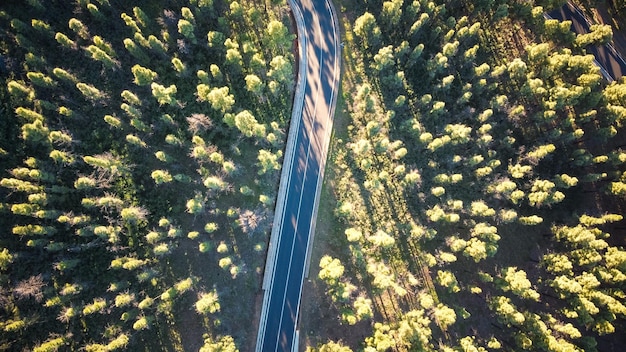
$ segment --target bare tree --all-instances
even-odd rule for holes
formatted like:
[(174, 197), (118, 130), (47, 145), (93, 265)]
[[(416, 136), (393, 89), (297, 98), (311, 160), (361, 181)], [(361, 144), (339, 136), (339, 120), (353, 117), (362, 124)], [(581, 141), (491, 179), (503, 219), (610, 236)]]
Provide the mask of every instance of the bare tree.
[(249, 235), (253, 235), (258, 229), (262, 229), (264, 224), (266, 217), (264, 213), (261, 209), (257, 209), (254, 211), (247, 209), (240, 213), (238, 220), (240, 226), (243, 232)]
[(38, 275), (29, 277), (28, 279), (21, 281), (17, 283), (13, 290), (14, 295), (19, 299), (25, 299), (30, 297), (34, 298), (39, 303), (43, 298), (43, 294), (42, 289), (45, 285), (43, 278), (41, 274)]
[(211, 128), (212, 128), (213, 124), (212, 120), (204, 114), (195, 113), (190, 116), (186, 118), (188, 123), (188, 129), (193, 135), (198, 134), (198, 132), (203, 132)]

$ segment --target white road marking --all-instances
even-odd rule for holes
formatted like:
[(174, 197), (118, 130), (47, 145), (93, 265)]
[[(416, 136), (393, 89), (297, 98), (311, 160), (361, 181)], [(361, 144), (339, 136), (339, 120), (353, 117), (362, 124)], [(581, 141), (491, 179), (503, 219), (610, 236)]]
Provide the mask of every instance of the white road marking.
[[(324, 141), (328, 140), (330, 132), (332, 129), (332, 118), (330, 114), (333, 108), (333, 100), (334, 98), (338, 72), (337, 67), (338, 63), (337, 56), (337, 39), (335, 21), (331, 21), (333, 30), (333, 37), (334, 41), (333, 45), (335, 50), (334, 52), (335, 56), (333, 82), (331, 89), (330, 104), (328, 113), (328, 117), (330, 121), (330, 126), (326, 130), (324, 136)], [(305, 253), (305, 264), (303, 268), (302, 278), (303, 279), (300, 284), (300, 294), (298, 301), (296, 313), (296, 317), (298, 318), (302, 296), (302, 291), (306, 268), (307, 268), (306, 257), (308, 254), (308, 248), (311, 234), (315, 226), (316, 217), (311, 216), (311, 223), (309, 227), (309, 233), (307, 237), (307, 241)], [(321, 186), (321, 182), (324, 170), (321, 166), (322, 162), (320, 162), (320, 170), (317, 176), (315, 196), (313, 209), (315, 215), (318, 204), (319, 198), (318, 200), (319, 189)], [(322, 143), (323, 147), (320, 160), (326, 160), (327, 148), (326, 143)], [(328, 0), (325, 1), (326, 7), (331, 15), (331, 19), (333, 19), (332, 12), (332, 8)], [(320, 78), (321, 76), (321, 64), (320, 66)]]
[[(315, 141), (317, 146), (321, 147), (319, 156), (320, 160), (319, 164), (320, 168), (316, 175), (315, 184), (316, 184), (313, 205), (313, 213), (312, 213), (305, 245), (305, 264), (303, 268), (302, 277), (295, 315), (297, 326), (297, 319), (299, 315), (299, 311), (302, 293), (303, 281), (306, 274), (309, 245), (310, 245), (312, 232), (314, 232), (320, 186), (323, 179), (324, 170), (322, 167), (325, 163), (328, 147), (324, 142), (328, 140), (332, 129), (332, 116), (329, 116), (334, 109), (333, 103), (335, 99), (336, 86), (338, 81), (338, 74), (339, 60), (337, 57), (337, 29), (332, 6), (328, 0), (325, 0), (325, 6), (330, 15), (333, 37), (334, 58), (333, 75), (330, 97), (330, 105), (327, 112), (327, 117), (330, 122), (330, 127), (326, 121), (317, 121), (316, 119), (320, 94), (323, 90), (321, 83), (324, 59), (324, 53), (323, 49), (329, 48), (322, 35), (322, 31), (317, 10), (312, 2), (309, 2), (313, 8), (313, 20), (317, 28), (317, 37), (319, 44), (319, 60), (318, 79), (315, 80), (318, 84), (314, 100), (309, 100), (314, 106), (310, 121), (311, 130), (305, 128), (304, 136), (309, 137), (300, 196), (295, 223), (294, 234), (292, 240), (292, 245), (287, 276), (284, 289), (278, 333), (275, 350), (279, 349), (280, 334), (282, 330), (283, 316), (287, 300), (286, 298), (291, 268), (294, 256), (294, 251), (305, 187), (304, 186), (307, 179), (307, 174), (311, 152), (311, 146)], [(269, 297), (272, 297), (275, 275), (275, 270), (278, 264), (276, 259), (283, 239), (281, 234), (275, 249), (275, 257), (272, 264), (271, 283), (269, 290)], [(295, 157), (295, 151), (291, 157), (288, 175), (287, 191), (292, 184), (291, 180), (293, 172)], [(315, 133), (315, 124), (318, 122), (325, 128), (322, 141), (317, 140), (317, 133)], [(287, 210), (286, 205), (281, 209), (280, 220), (280, 228), (283, 228)], [(301, 52), (306, 54), (310, 41), (306, 35), (304, 37), (305, 44)], [(299, 125), (303, 122), (304, 114), (302, 110), (301, 117), (298, 121)], [(295, 141), (301, 129), (298, 125)], [(300, 106), (309, 105), (305, 103), (304, 97)], [(294, 336), (297, 336), (297, 330), (294, 325)], [(296, 345), (292, 337), (292, 347)], [(257, 350), (261, 347), (257, 342)], [(306, 84), (310, 83), (305, 83), (303, 89), (306, 90)], [(305, 60), (307, 67), (309, 61)], [(304, 64), (301, 70), (305, 70)], [(263, 324), (264, 332), (266, 324)], [(324, 104), (326, 97), (324, 93)], [(308, 76), (308, 73), (302, 76)]]
[[(306, 177), (310, 155), (311, 146), (313, 138), (312, 137), (308, 130), (306, 133), (309, 138), (304, 171), (304, 176), (302, 182), (299, 202), (295, 225), (292, 245), (287, 275), (287, 279), (285, 283), (280, 319), (278, 330), (279, 333), (276, 340), (276, 350), (278, 350), (280, 337), (280, 331), (282, 331), (283, 316), (286, 303), (286, 297), (290, 274), (296, 240), (297, 231), (300, 215), (301, 206), (304, 193), (304, 185), (306, 181)], [(314, 124), (317, 111), (319, 96), (322, 89), (318, 87), (316, 96), (313, 102), (314, 105), (312, 126)], [(320, 59), (319, 66), (319, 77), (322, 77), (323, 57), (322, 47), (320, 45), (319, 55)], [(321, 44), (323, 41), (321, 28), (317, 20), (318, 34), (318, 39)], [(300, 296), (298, 300), (298, 305), (296, 309), (296, 319), (298, 315)], [(317, 13), (315, 6), (312, 2), (314, 13)], [(307, 236), (307, 246), (304, 248), (308, 247), (308, 240), (309, 236)], [(317, 175), (317, 180), (319, 180), (319, 172)], [(304, 268), (303, 270), (302, 276), (304, 279)], [(296, 330), (294, 329), (294, 335)]]
[[(267, 260), (272, 260), (271, 269), (268, 274), (268, 264), (266, 264), (266, 274), (270, 275), (263, 280), (263, 288), (267, 290), (264, 295), (263, 305), (259, 327), (256, 350), (260, 352), (262, 347), (267, 325), (267, 314), (270, 304), (274, 286), (275, 271), (277, 264), (278, 249), (282, 238), (279, 233), (274, 234), (283, 228), (286, 210), (285, 204), (287, 200), (286, 193), (291, 184), (292, 166), (295, 155), (295, 145), (298, 138), (298, 133), (301, 123), (302, 111), (302, 107), (304, 103), (304, 95), (307, 78), (306, 71), (307, 54), (305, 49), (308, 45), (306, 35), (303, 35), (304, 19), (300, 7), (292, 0), (290, 4), (295, 15), (300, 37), (299, 61), (301, 65), (299, 70), (296, 91), (296, 97), (297, 101), (294, 107), (295, 109), (292, 113), (292, 117), (298, 114), (297, 118), (292, 119), (296, 121), (298, 126), (290, 126), (288, 137), (288, 142), (286, 146), (287, 152), (282, 166), (287, 168), (287, 175), (284, 175), (285, 170), (282, 170), (281, 181), (282, 191), (279, 190), (279, 198), (276, 206), (280, 208), (280, 216), (276, 217), (273, 224), (274, 228), (271, 235), (270, 244), (271, 245), (272, 237), (279, 236), (278, 241), (274, 241), (274, 248), (268, 249), (268, 256)], [(287, 184), (283, 185), (282, 179), (288, 179)], [(266, 289), (267, 281), (269, 281), (269, 289)]]

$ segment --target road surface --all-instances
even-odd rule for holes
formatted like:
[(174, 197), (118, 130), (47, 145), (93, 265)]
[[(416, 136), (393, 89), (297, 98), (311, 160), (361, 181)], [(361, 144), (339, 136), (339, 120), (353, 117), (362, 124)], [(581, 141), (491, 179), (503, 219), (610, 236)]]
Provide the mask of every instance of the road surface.
[(273, 229), (269, 247), (264, 282), (265, 293), (258, 333), (256, 351), (294, 351), (298, 345), (297, 323), (303, 282), (305, 275), (309, 250), (313, 235), (318, 203), (330, 137), (340, 74), (340, 48), (338, 23), (331, 0), (291, 0), (290, 4), (299, 27), (300, 56), (306, 62), (301, 62), (301, 86), (297, 87), (287, 149), (285, 155)]
[[(617, 51), (609, 44), (604, 46), (588, 46), (586, 49), (595, 56), (596, 61), (603, 71), (603, 75), (610, 80), (616, 80), (626, 74), (626, 63)], [(568, 20), (572, 22), (571, 30), (578, 34), (590, 33), (590, 24), (582, 13), (578, 9), (568, 2), (568, 3), (558, 9), (547, 13), (550, 17), (561, 21)]]

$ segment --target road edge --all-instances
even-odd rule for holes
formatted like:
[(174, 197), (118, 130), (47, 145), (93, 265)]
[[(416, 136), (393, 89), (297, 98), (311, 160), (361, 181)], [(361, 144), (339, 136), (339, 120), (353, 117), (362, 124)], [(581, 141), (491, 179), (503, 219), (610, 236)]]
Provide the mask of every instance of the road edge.
[(276, 263), (276, 255), (277, 245), (280, 235), (280, 231), (284, 217), (284, 208), (289, 180), (289, 176), (295, 153), (295, 143), (299, 127), (301, 122), (305, 88), (306, 84), (306, 69), (307, 65), (306, 48), (306, 38), (304, 34), (304, 17), (299, 7), (294, 0), (287, 0), (293, 14), (296, 25), (296, 31), (298, 39), (299, 53), (299, 70), (297, 78), (289, 130), (283, 162), (271, 233), (268, 248), (265, 266), (262, 288), (264, 295), (258, 330), (257, 334), (256, 351), (261, 352), (261, 342), (265, 333), (267, 313), (269, 306), (269, 299), (271, 296), (271, 284), (273, 280)]
[[(313, 209), (311, 233), (305, 259), (305, 271), (304, 278), (309, 278), (310, 263), (312, 250), (315, 234), (319, 204), (325, 171), (327, 164), (325, 161), (325, 167), (320, 170), (320, 176), (317, 183)], [(342, 61), (342, 54), (341, 54), (336, 57), (336, 66), (338, 69), (339, 74), (337, 80), (337, 91), (331, 100), (330, 123), (328, 127), (328, 131), (324, 141), (326, 147), (322, 159), (327, 160), (330, 147), (330, 141), (333, 131), (334, 119), (336, 107), (337, 97), (341, 90), (341, 79), (342, 75), (341, 71)], [(335, 38), (341, 41), (341, 29), (337, 13), (335, 4), (333, 0), (326, 0), (330, 10), (334, 24), (334, 26), (337, 30)], [(341, 47), (342, 44), (335, 41), (335, 52), (342, 53)]]

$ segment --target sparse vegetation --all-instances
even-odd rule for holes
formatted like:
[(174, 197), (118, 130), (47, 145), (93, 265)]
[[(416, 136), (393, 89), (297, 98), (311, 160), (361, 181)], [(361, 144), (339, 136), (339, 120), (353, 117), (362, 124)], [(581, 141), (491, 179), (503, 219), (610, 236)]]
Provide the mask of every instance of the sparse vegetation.
[[(326, 230), (312, 266), (314, 310), (304, 310), (308, 348), (321, 351), (373, 350), (382, 351), (489, 350), (590, 351), (624, 347), (614, 332), (623, 330), (625, 320), (623, 276), (624, 252), (621, 184), (625, 165), (617, 159), (623, 153), (622, 120), (624, 82), (607, 83), (583, 47), (592, 41), (599, 43), (611, 39), (608, 26), (596, 26), (592, 34), (574, 35), (568, 26), (543, 18), (544, 11), (562, 5), (563, 1), (358, 1), (340, 1), (345, 31), (344, 107), (339, 112), (326, 185), (327, 203), (335, 207), (332, 225), (321, 227)], [(365, 298), (371, 303), (372, 315), (355, 313)]]
[[(344, 80), (330, 157), (317, 243), (305, 305), (316, 309), (302, 309), (301, 346), (320, 351), (487, 351), (593, 351), (625, 349), (618, 335), (625, 327), (626, 258), (623, 211), (626, 189), (624, 122), (626, 118), (626, 81), (606, 82), (584, 47), (611, 41), (610, 26), (594, 25), (592, 33), (575, 35), (566, 23), (545, 19), (544, 11), (563, 5), (564, 1), (339, 0), (344, 32)], [(208, 0), (137, 2), (33, 0), (0, 4), (0, 226), (5, 232), (0, 238), (0, 349), (46, 351), (163, 350), (180, 351), (251, 350), (256, 336), (253, 325), (269, 231), (295, 81), (292, 28), (284, 0), (262, 3)], [(612, 11), (623, 16), (623, 1), (613, 0)]]
[(294, 57), (286, 2), (277, 0), (263, 6), (250, 2), (194, 1), (182, 2), (31, 1), (0, 4), (0, 136), (0, 227), (5, 231), (0, 240), (0, 302), (0, 349), (47, 351), (159, 350), (182, 351), (213, 350), (217, 346), (231, 350), (249, 350), (254, 341), (255, 298), (259, 290), (266, 245), (281, 156), (291, 107)]

